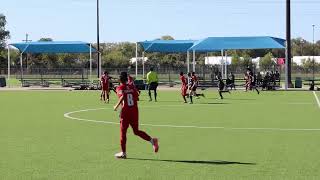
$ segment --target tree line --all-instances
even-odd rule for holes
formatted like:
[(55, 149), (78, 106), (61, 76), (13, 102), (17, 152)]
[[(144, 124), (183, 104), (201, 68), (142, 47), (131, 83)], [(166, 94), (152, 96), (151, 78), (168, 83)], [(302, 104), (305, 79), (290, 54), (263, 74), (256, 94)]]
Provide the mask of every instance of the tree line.
[[(27, 68), (45, 68), (49, 69), (60, 68), (89, 68), (89, 54), (24, 54), (23, 66)], [(100, 46), (102, 57), (102, 66), (104, 69), (109, 68), (129, 68), (134, 66), (130, 61), (131, 57), (135, 57), (136, 44), (129, 42), (121, 42), (117, 43), (101, 43)], [(232, 60), (231, 67), (235, 68), (238, 67), (242, 67), (255, 66), (252, 61), (252, 58), (258, 57), (262, 57), (260, 61), (260, 68), (267, 70), (269, 68), (275, 65), (272, 57), (285, 57), (285, 53), (284, 50), (277, 50), (265, 49), (263, 50), (238, 50), (228, 51), (228, 54), (232, 56)], [(177, 68), (185, 67), (187, 56), (186, 54), (176, 54), (146, 53), (145, 56), (149, 59), (146, 63), (146, 66), (161, 66)], [(292, 40), (292, 55), (295, 56), (311, 55), (320, 56), (320, 41), (317, 41), (313, 47), (313, 42), (309, 42), (302, 38), (296, 38)], [(7, 66), (7, 55), (6, 42), (10, 37), (10, 32), (5, 27), (7, 22), (6, 17), (2, 14), (0, 14), (0, 69), (5, 69)], [(203, 54), (198, 53), (196, 54), (197, 64), (204, 65), (205, 60), (205, 56), (220, 56), (220, 52)], [(11, 51), (12, 67), (19, 67), (20, 65), (19, 52), (13, 48)], [(306, 58), (301, 68), (309, 69), (312, 64), (312, 60)], [(173, 40), (174, 38), (168, 35), (162, 37), (158, 39)], [(40, 38), (39, 41), (54, 41), (49, 37)], [(142, 53), (143, 49), (139, 46), (138, 51), (140, 56)], [(93, 69), (97, 67), (97, 62), (93, 60)], [(97, 58), (97, 54), (93, 54), (93, 59)], [(97, 44), (93, 44), (94, 47), (97, 47)], [(298, 65), (293, 64), (294, 67)], [(318, 63), (316, 66), (320, 66)]]

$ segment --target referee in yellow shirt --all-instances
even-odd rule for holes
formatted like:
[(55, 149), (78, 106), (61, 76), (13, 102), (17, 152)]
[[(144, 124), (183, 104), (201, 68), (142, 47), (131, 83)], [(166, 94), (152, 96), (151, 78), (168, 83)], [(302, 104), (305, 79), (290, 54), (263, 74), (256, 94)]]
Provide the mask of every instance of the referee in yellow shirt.
[(148, 101), (152, 101), (151, 92), (152, 89), (154, 92), (155, 103), (156, 101), (157, 103), (157, 94), (158, 80), (158, 76), (156, 72), (155, 73), (153, 68), (150, 68), (150, 72), (148, 72), (147, 77), (148, 91), (150, 100)]

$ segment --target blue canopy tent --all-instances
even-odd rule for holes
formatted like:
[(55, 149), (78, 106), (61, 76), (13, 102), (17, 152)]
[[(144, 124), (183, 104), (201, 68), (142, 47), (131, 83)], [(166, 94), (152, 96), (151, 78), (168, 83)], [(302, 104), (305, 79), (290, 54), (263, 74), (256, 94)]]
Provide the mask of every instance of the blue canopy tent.
[[(159, 40), (138, 42), (143, 48), (145, 52), (175, 53), (187, 52), (187, 56), (188, 72), (189, 70), (189, 52), (192, 51), (193, 53), (193, 71), (195, 71), (195, 52), (214, 52), (221, 51), (222, 56), (223, 58), (225, 50), (253, 49), (281, 49), (285, 48), (285, 40), (278, 38), (266, 36), (257, 36), (255, 37), (209, 37), (202, 40), (195, 41), (193, 40)], [(136, 63), (136, 69), (138, 68)], [(136, 74), (137, 74), (137, 70), (136, 70)], [(137, 58), (137, 51), (136, 56)]]
[[(23, 53), (49, 53), (47, 54), (56, 53), (54, 54), (61, 53), (89, 53), (90, 55), (90, 77), (91, 79), (92, 71), (92, 53), (97, 53), (97, 50), (89, 43), (78, 41), (43, 41), (39, 42), (33, 42), (13, 43), (8, 45), (12, 46), (17, 48), (20, 52), (20, 61), (21, 75), (23, 75), (22, 61), (22, 57)], [(10, 78), (10, 49), (8, 46), (8, 79)]]
[(225, 50), (231, 50), (252, 49), (280, 49), (285, 48), (285, 40), (283, 39), (273, 37), (265, 36), (260, 36), (256, 37), (209, 37), (199, 41), (192, 46), (189, 50), (199, 52), (211, 52)]
[[(149, 52), (172, 53), (188, 53), (188, 49), (193, 46), (196, 41), (194, 40), (155, 40), (151, 41), (145, 41), (139, 42), (138, 41), (137, 46), (138, 44), (142, 46), (144, 50), (142, 56), (144, 58), (144, 52)], [(136, 77), (138, 73), (137, 62), (136, 60), (136, 62)], [(137, 49), (136, 47), (136, 59), (138, 58), (138, 54)], [(144, 60), (143, 61), (143, 78), (144, 76)]]
[[(194, 52), (192, 53), (194, 54), (197, 52), (212, 52), (221, 51), (222, 61), (223, 61), (224, 53), (226, 58), (226, 59), (224, 63), (225, 67), (221, 66), (222, 70), (222, 75), (223, 73), (226, 79), (227, 75), (227, 62), (226, 64), (227, 58), (227, 50), (231, 50), (254, 49), (284, 49), (285, 47), (285, 40), (283, 39), (273, 37), (265, 36), (256, 36), (254, 37), (209, 37), (199, 41), (194, 44), (189, 50)], [(194, 64), (193, 69), (194, 72), (195, 70), (195, 64)], [(195, 59), (193, 59), (193, 62), (195, 63)]]

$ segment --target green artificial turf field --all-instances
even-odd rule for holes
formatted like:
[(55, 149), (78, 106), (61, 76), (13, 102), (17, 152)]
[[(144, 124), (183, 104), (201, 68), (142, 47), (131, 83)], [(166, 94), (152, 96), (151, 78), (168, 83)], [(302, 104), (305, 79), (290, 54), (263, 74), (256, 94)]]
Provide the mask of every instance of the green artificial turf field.
[(0, 97), (0, 179), (73, 179), (77, 180), (86, 179), (112, 179), (116, 180), (129, 179), (149, 179), (156, 180), (179, 179), (183, 180), (232, 179), (320, 179), (320, 109), (312, 92), (263, 92), (259, 96), (254, 92), (235, 91), (231, 95), (225, 94), (225, 100), (219, 100), (216, 91), (205, 91), (207, 97), (196, 101), (193, 105), (183, 104), (178, 91), (159, 91), (159, 102), (148, 102), (144, 91), (140, 103), (140, 124), (148, 124), (140, 127), (153, 136), (160, 137), (160, 150), (158, 154), (154, 154), (150, 144), (134, 136), (130, 128), (128, 132), (127, 150), (129, 159), (123, 160), (116, 160), (113, 155), (119, 151), (119, 125), (105, 122), (118, 123), (118, 112), (113, 112), (112, 107), (116, 102), (113, 94), (111, 104), (105, 104), (99, 101), (99, 91), (72, 91), (68, 92), (38, 91), (2, 91)]

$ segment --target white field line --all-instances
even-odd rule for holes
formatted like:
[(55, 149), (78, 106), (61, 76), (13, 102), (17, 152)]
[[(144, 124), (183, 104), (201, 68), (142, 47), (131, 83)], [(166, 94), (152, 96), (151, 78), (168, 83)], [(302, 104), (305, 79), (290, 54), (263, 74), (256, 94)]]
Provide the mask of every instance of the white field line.
[[(287, 128), (235, 128), (229, 127), (209, 126), (196, 126), (180, 125), (162, 124), (164, 125), (158, 124), (139, 124), (142, 126), (160, 127), (175, 128), (186, 128), (205, 129), (215, 129), (234, 130), (259, 130), (278, 131), (320, 131), (320, 129), (307, 129)], [(109, 108), (98, 108), (96, 109), (87, 109), (69, 112), (64, 114), (64, 117), (70, 119), (78, 121), (91, 122), (95, 123), (112, 124), (117, 125), (120, 124), (116, 122), (106, 121), (94, 120), (81, 118), (73, 117), (70, 115), (81, 112), (94, 111), (107, 109), (111, 109)], [(171, 105), (174, 106), (182, 106), (180, 105)], [(167, 106), (161, 106), (164, 107), (169, 107)], [(157, 108), (159, 107), (158, 105)]]
[(313, 93), (314, 95), (319, 108), (320, 108), (320, 102), (318, 97), (315, 91), (313, 91)]

